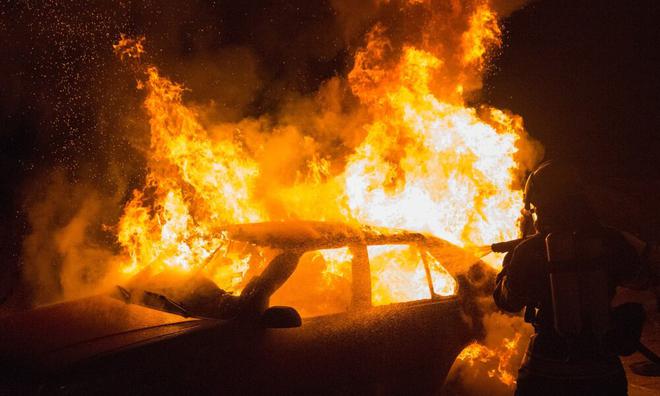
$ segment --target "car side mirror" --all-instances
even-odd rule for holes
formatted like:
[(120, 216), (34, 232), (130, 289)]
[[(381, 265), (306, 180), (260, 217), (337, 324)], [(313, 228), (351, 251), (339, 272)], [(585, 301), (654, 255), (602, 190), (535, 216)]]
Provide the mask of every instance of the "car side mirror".
[(286, 306), (272, 306), (265, 310), (261, 317), (261, 322), (265, 328), (289, 328), (300, 327), (302, 323), (302, 320), (299, 314), (294, 308)]

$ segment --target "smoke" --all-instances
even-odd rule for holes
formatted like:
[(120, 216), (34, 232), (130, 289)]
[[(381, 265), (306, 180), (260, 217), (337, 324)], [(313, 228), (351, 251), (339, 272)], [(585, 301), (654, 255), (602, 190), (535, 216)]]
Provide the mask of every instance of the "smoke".
[[(23, 280), (30, 288), (25, 291), (29, 300), (34, 304), (40, 304), (62, 299), (76, 298), (105, 289), (116, 272), (115, 251), (112, 247), (112, 233), (104, 227), (104, 223), (115, 221), (120, 203), (121, 194), (102, 198), (101, 193), (88, 185), (82, 184), (73, 184), (67, 179), (63, 170), (55, 170), (54, 172), (37, 180), (30, 187), (25, 203), (31, 227), (31, 232), (23, 241)], [(121, 191), (126, 186), (121, 186), (116, 191)]]
[[(236, 142), (257, 164), (259, 172), (253, 181), (254, 197), (271, 219), (318, 218), (318, 197), (330, 197), (322, 204), (334, 208), (323, 212), (326, 220), (346, 219), (347, 211), (336, 176), (341, 175), (348, 160), (367, 135), (366, 127), (375, 116), (367, 102), (383, 86), (373, 83), (373, 76), (397, 63), (407, 45), (431, 52), (444, 62), (433, 76), (431, 88), (436, 96), (452, 103), (478, 100), (485, 64), (466, 68), (462, 61), (470, 18), (483, 1), (353, 1), (308, 2), (303, 0), (265, 6), (249, 1), (213, 6), (200, 2), (161, 4), (137, 2), (111, 9), (96, 5), (82, 12), (71, 4), (35, 7), (17, 6), (2, 19), (21, 39), (9, 50), (19, 54), (29, 47), (39, 55), (36, 72), (28, 65), (33, 61), (26, 58), (20, 70), (10, 70), (9, 77), (27, 70), (31, 74), (9, 84), (11, 94), (3, 97), (3, 108), (17, 116), (24, 108), (15, 104), (26, 99), (39, 115), (32, 130), (38, 149), (30, 155), (36, 167), (22, 173), (23, 209), (30, 227), (23, 241), (22, 279), (26, 301), (36, 305), (98, 292), (118, 282), (116, 268), (126, 255), (115, 240), (115, 228), (133, 190), (145, 184), (146, 164), (157, 170), (151, 155), (149, 121), (142, 105), (146, 91), (135, 91), (135, 75), (115, 59), (110, 48), (121, 32), (143, 34), (147, 37), (149, 62), (159, 65), (167, 76), (186, 83), (185, 104), (194, 111), (209, 140)], [(498, 348), (505, 330), (520, 329), (516, 321), (493, 314), (485, 319), (487, 347)], [(368, 41), (376, 36), (384, 43), (380, 56), (369, 56), (373, 61), (359, 64), (357, 74), (348, 75), (355, 65), (354, 56), (369, 51)], [(481, 369), (462, 368), (459, 375), (466, 384), (488, 384)], [(496, 1), (495, 10), (506, 16), (522, 3), (518, 1)], [(523, 153), (531, 153), (528, 160), (518, 160), (529, 169), (539, 152), (523, 138)], [(463, 86), (459, 93), (446, 81), (458, 82)], [(302, 193), (313, 185), (316, 195)], [(27, 43), (44, 43), (36, 49)]]
[[(487, 62), (465, 66), (465, 51), (471, 37), (465, 35), (476, 11), (486, 0), (377, 0), (363, 1), (333, 0), (313, 2), (301, 0), (266, 4), (256, 1), (206, 3), (202, 1), (164, 2), (139, 1), (110, 5), (69, 2), (16, 3), (1, 10), (0, 31), (13, 38), (0, 48), (0, 58), (14, 61), (2, 64), (0, 115), (12, 122), (1, 132), (14, 151), (26, 153), (18, 160), (3, 160), (3, 186), (21, 186), (15, 190), (1, 191), (18, 202), (6, 212), (21, 211), (25, 230), (13, 236), (22, 246), (20, 285), (15, 292), (27, 307), (97, 293), (121, 281), (116, 268), (127, 260), (126, 251), (115, 239), (120, 218), (135, 189), (143, 193), (144, 206), (153, 211), (147, 173), (159, 167), (153, 157), (148, 113), (142, 105), (149, 92), (135, 90), (136, 74), (114, 57), (111, 46), (122, 33), (147, 36), (147, 62), (159, 65), (165, 75), (185, 84), (184, 104), (193, 111), (204, 132), (197, 138), (235, 144), (245, 157), (255, 161), (259, 172), (252, 181), (253, 198), (270, 219), (310, 218), (340, 221), (350, 216), (340, 179), (351, 156), (364, 140), (375, 117), (375, 101), (387, 86), (376, 79), (392, 71), (410, 45), (430, 53), (442, 61), (431, 77), (432, 94), (449, 103), (478, 103)], [(492, 357), (478, 363), (456, 362), (449, 384), (465, 394), (511, 393), (498, 377), (500, 360)], [(482, 343), (492, 351), (504, 352), (503, 340), (522, 335), (504, 370), (515, 373), (530, 329), (520, 318), (494, 313), (488, 305), (484, 322), (486, 337)], [(521, 164), (519, 177), (538, 160), (542, 149), (525, 135), (520, 118), (513, 117), (520, 136), (516, 161)], [(520, 0), (494, 0), (489, 4), (503, 18), (525, 4)], [(500, 35), (484, 39), (486, 59), (496, 55)], [(405, 155), (403, 134), (388, 154), (395, 163)], [(393, 189), (404, 175), (393, 173)], [(191, 189), (187, 179), (182, 190)], [(222, 204), (236, 199), (229, 195)], [(323, 210), (317, 210), (323, 196)], [(481, 23), (494, 23), (486, 17)]]
[[(268, 28), (284, 37), (288, 26), (309, 27), (316, 6), (302, 1), (288, 8), (288, 14), (281, 13), (278, 4), (266, 9), (255, 2), (210, 5), (205, 2), (155, 3), (148, 1), (115, 4), (105, 3), (87, 4), (71, 1), (46, 2), (5, 2), (0, 7), (0, 33), (6, 40), (0, 51), (0, 84), (3, 88), (0, 98), (0, 115), (5, 122), (0, 134), (3, 144), (0, 153), (2, 188), (0, 192), (7, 202), (0, 217), (7, 226), (2, 233), (3, 266), (0, 287), (3, 301), (7, 290), (14, 290), (30, 303), (28, 296), (34, 294), (34, 302), (43, 303), (62, 297), (66, 283), (58, 278), (62, 251), (85, 250), (85, 243), (113, 251), (115, 241), (100, 230), (101, 224), (116, 225), (122, 207), (132, 190), (143, 184), (149, 140), (148, 121), (140, 107), (144, 97), (136, 93), (134, 77), (115, 59), (111, 45), (122, 32), (148, 34), (154, 59), (195, 91), (191, 102), (202, 103), (215, 121), (237, 121), (249, 114), (264, 114), (286, 92), (294, 92), (299, 75), (280, 75), (284, 70), (307, 69), (320, 53), (304, 54), (306, 46), (320, 48), (331, 59), (343, 45), (300, 43), (293, 48), (288, 40), (279, 39), (279, 49), (271, 46), (255, 35), (253, 18), (260, 19), (263, 30), (271, 19), (278, 22)], [(86, 236), (77, 237), (81, 243), (69, 244), (48, 233), (58, 230), (73, 218), (76, 206), (84, 203), (83, 195), (89, 196), (99, 209), (88, 203), (79, 215), (85, 218)], [(331, 39), (334, 29), (325, 29), (329, 15), (317, 15), (316, 30), (323, 30), (325, 39)], [(329, 74), (309, 70), (310, 81), (305, 91), (315, 90), (315, 79)], [(77, 199), (70, 199), (62, 191), (75, 191)], [(102, 222), (92, 218), (95, 211), (106, 220)], [(301, 36), (310, 38), (319, 36), (301, 31)], [(57, 188), (48, 185), (51, 180), (57, 180)], [(69, 262), (76, 256), (68, 254)]]
[(533, 328), (520, 317), (494, 311), (491, 303), (489, 312), (483, 317), (483, 323), (485, 330), (485, 337), (478, 345), (474, 344), (473, 354), (469, 354), (464, 351), (454, 363), (448, 375), (442, 395), (462, 395), (467, 396), (489, 394), (497, 396), (511, 395), (515, 387), (515, 379), (526, 350)]

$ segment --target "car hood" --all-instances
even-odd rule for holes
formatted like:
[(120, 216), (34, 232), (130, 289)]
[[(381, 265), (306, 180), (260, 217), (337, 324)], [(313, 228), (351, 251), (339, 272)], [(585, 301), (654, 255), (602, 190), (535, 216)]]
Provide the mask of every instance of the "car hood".
[(108, 296), (100, 295), (41, 307), (3, 318), (0, 322), (0, 361), (15, 367), (41, 371), (50, 371), (54, 369), (61, 369), (80, 360), (115, 351), (139, 344), (173, 336), (204, 327), (216, 325), (218, 321), (195, 318), (187, 318), (142, 306), (126, 303)]

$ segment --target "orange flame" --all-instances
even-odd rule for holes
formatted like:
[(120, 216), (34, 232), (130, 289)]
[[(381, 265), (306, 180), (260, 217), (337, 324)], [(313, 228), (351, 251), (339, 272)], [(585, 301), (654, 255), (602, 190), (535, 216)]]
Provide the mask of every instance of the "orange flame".
[(501, 32), (497, 20), (497, 15), (489, 8), (488, 4), (483, 4), (475, 10), (469, 20), (469, 29), (462, 35), (462, 44), (464, 53), (462, 60), (465, 65), (476, 64), (478, 68), (484, 67), (484, 58), (489, 48), (498, 47), (502, 44), (501, 37)]
[(492, 378), (494, 377), (498, 379), (504, 384), (508, 386), (515, 384), (515, 378), (513, 374), (515, 368), (511, 366), (511, 359), (517, 351), (518, 344), (522, 336), (521, 333), (516, 333), (512, 339), (504, 338), (500, 346), (494, 349), (491, 349), (479, 343), (472, 343), (461, 352), (456, 360), (465, 362), (471, 367), (477, 362), (484, 364), (491, 364), (491, 362), (496, 362), (496, 367), (487, 370), (488, 376)]
[(113, 49), (118, 56), (119, 56), (121, 60), (130, 59), (139, 59), (145, 53), (144, 44), (146, 38), (143, 36), (138, 37), (134, 39), (129, 37), (122, 33), (120, 36), (120, 40), (115, 44), (113, 45)]
[[(183, 102), (184, 87), (162, 76), (155, 66), (144, 65), (141, 87), (147, 91), (144, 105), (150, 119), (151, 138), (145, 189), (135, 191), (118, 225), (118, 239), (128, 256), (121, 270), (128, 276), (144, 271), (206, 271), (222, 289), (238, 293), (256, 258), (247, 254), (216, 268), (207, 267), (213, 251), (226, 249), (227, 239), (220, 231), (226, 224), (295, 218), (355, 222), (427, 232), (462, 246), (484, 245), (516, 237), (521, 195), (516, 183), (538, 154), (524, 131), (520, 117), (484, 105), (478, 109), (467, 106), (463, 97), (466, 87), (471, 88), (483, 69), (488, 52), (502, 43), (496, 13), (483, 0), (467, 16), (465, 31), (460, 34), (458, 55), (440, 52), (427, 44), (407, 44), (398, 49), (388, 38), (387, 28), (377, 24), (368, 34), (365, 46), (356, 53), (354, 67), (346, 79), (367, 118), (355, 135), (364, 135), (349, 156), (335, 162), (310, 135), (300, 138), (298, 149), (311, 153), (303, 164), (287, 182), (262, 180), (268, 166), (260, 159), (270, 148), (282, 151), (282, 162), (293, 149), (277, 140), (293, 131), (286, 125), (272, 127), (271, 134), (260, 134), (257, 120), (246, 119), (237, 124), (203, 125), (197, 109)], [(423, 266), (411, 267), (411, 260), (391, 258), (396, 254), (407, 257), (401, 246), (370, 248), (374, 305), (419, 298), (427, 287)], [(351, 256), (348, 251), (325, 251), (321, 254), (326, 282), (347, 273)], [(423, 257), (432, 265), (435, 294), (454, 295), (456, 282), (433, 257)], [(123, 36), (113, 48), (122, 59), (138, 59), (144, 52), (143, 38), (133, 39)], [(246, 144), (244, 129), (255, 129), (256, 143)], [(430, 2), (411, 0), (408, 6), (431, 7)]]
[[(366, 103), (374, 103), (373, 110), (377, 113), (375, 122), (366, 126), (368, 134), (349, 161), (346, 170), (346, 189), (351, 212), (359, 221), (384, 226), (392, 226), (429, 232), (460, 245), (484, 245), (500, 240), (512, 239), (518, 234), (515, 226), (522, 196), (520, 191), (512, 190), (518, 166), (514, 159), (517, 141), (521, 138), (520, 131), (508, 127), (507, 123), (488, 123), (480, 118), (475, 109), (441, 100), (432, 93), (429, 85), (432, 71), (441, 67), (442, 62), (430, 53), (413, 48), (406, 48), (401, 62), (383, 83), (379, 81), (380, 70), (354, 69), (350, 77), (356, 94)], [(485, 109), (492, 117), (509, 118), (505, 113), (495, 109)], [(376, 56), (367, 49), (357, 58)], [(382, 44), (371, 47), (381, 48)]]
[[(218, 233), (219, 228), (227, 223), (255, 221), (264, 218), (251, 202), (250, 195), (251, 184), (259, 171), (256, 164), (232, 140), (232, 135), (210, 136), (198, 121), (196, 112), (182, 104), (183, 87), (160, 76), (156, 67), (147, 67), (147, 79), (144, 85), (148, 93), (144, 104), (150, 116), (151, 135), (149, 169), (145, 191), (135, 191), (133, 198), (126, 206), (119, 224), (118, 240), (128, 251), (131, 260), (122, 268), (125, 274), (134, 274), (147, 267), (154, 272), (169, 268), (189, 271), (199, 267), (221, 245), (222, 237)], [(231, 291), (231, 285), (221, 285)], [(237, 272), (245, 272), (238, 268)]]

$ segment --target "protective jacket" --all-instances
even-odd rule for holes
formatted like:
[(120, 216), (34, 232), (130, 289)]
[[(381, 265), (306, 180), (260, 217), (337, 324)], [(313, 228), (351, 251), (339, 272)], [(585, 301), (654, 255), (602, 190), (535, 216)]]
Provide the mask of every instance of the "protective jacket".
[[(551, 284), (551, 264), (548, 259), (546, 244), (547, 233), (539, 233), (523, 241), (505, 257), (503, 269), (498, 276), (494, 296), (496, 304), (505, 311), (516, 312), (526, 308), (526, 319), (532, 323), (535, 329), (518, 376), (517, 395), (543, 395), (547, 394), (578, 395), (627, 395), (627, 384), (621, 363), (615, 351), (607, 345), (611, 340), (590, 327), (590, 323), (585, 322), (578, 333), (568, 337), (564, 334), (559, 334), (555, 325), (555, 313), (553, 309), (553, 292)], [(607, 292), (607, 306), (611, 302), (617, 286), (627, 286), (638, 282), (643, 267), (638, 254), (618, 231), (595, 224), (590, 224), (574, 231), (595, 237), (602, 241), (602, 253), (597, 263), (605, 271)]]

